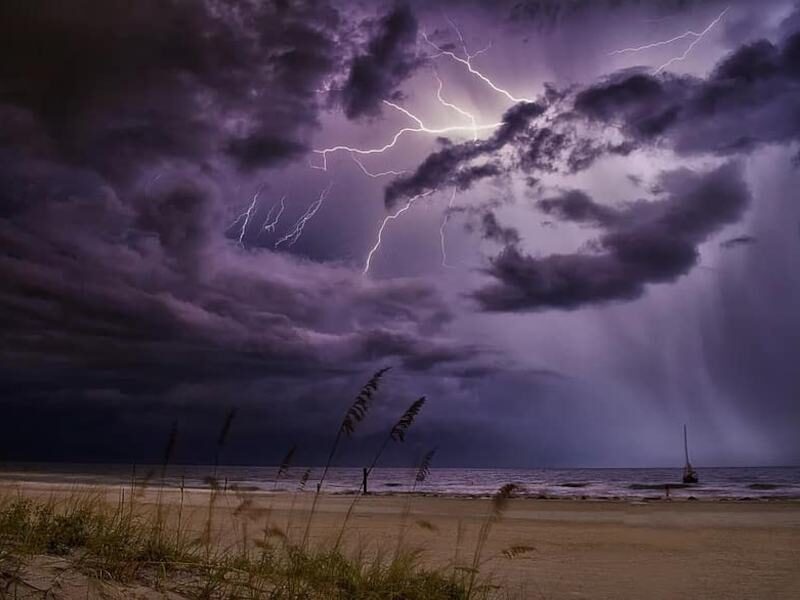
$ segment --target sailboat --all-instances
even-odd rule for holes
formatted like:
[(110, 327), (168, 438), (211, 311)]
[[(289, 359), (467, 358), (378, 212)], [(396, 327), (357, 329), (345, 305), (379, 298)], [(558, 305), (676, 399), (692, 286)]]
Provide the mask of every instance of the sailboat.
[(692, 466), (689, 460), (687, 433), (687, 428), (685, 424), (683, 428), (684, 438), (685, 462), (682, 479), (684, 484), (693, 484), (699, 481), (697, 473)]

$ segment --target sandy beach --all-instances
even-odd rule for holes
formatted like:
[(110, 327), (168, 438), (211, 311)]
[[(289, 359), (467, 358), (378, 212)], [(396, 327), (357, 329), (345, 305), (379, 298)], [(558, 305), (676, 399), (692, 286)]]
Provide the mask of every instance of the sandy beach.
[[(481, 571), (518, 598), (657, 599), (690, 598), (705, 599), (800, 598), (800, 502), (784, 501), (615, 502), (601, 501), (512, 499), (502, 519), (493, 526), (481, 559)], [(390, 552), (395, 549), (404, 511), (408, 511), (405, 545), (420, 550), (422, 563), (437, 567), (472, 564), (477, 534), (491, 508), (488, 500), (432, 497), (370, 496), (359, 499), (347, 530), (347, 544), (351, 551)], [(242, 534), (242, 521), (251, 532), (259, 532), (267, 521), (287, 532), (291, 539), (300, 539), (312, 495), (240, 493), (229, 491), (216, 502), (214, 521), (220, 544), (235, 544)], [(0, 491), (41, 498), (65, 498), (75, 493), (96, 494), (112, 503), (118, 502), (125, 488), (44, 484), (5, 484)], [(322, 495), (313, 525), (312, 538), (320, 544), (335, 539), (353, 497)], [(185, 490), (183, 515), (192, 529), (200, 530), (207, 512), (209, 493), (204, 490)], [(159, 491), (149, 488), (137, 500), (142, 510), (153, 509)], [(180, 501), (180, 490), (168, 489), (160, 493), (165, 504), (175, 507)], [(246, 499), (248, 518), (242, 520), (233, 515)], [(510, 559), (506, 554), (514, 547), (519, 555)]]

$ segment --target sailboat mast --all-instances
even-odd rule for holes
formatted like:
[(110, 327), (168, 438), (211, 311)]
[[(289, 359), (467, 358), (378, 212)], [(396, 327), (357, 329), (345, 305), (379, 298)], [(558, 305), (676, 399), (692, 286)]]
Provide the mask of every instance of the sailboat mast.
[(698, 483), (698, 478), (697, 474), (692, 467), (689, 461), (687, 427), (684, 423), (684, 449), (686, 462), (683, 471), (683, 484), (694, 484)]
[(689, 465), (688, 447), (687, 436), (687, 428), (685, 424), (684, 425), (683, 429), (684, 437), (684, 442), (685, 456), (686, 464)]

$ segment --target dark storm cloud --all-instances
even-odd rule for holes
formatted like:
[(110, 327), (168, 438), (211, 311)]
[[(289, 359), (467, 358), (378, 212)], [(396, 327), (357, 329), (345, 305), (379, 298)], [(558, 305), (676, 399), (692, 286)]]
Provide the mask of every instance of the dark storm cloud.
[(488, 140), (470, 141), (454, 145), (445, 139), (443, 148), (431, 154), (409, 175), (396, 178), (385, 189), (385, 201), (388, 207), (392, 206), (401, 198), (417, 195), (448, 185), (454, 185), (462, 190), (469, 188), (476, 181), (501, 174), (501, 169), (497, 164), (467, 165), (473, 160), (495, 153), (524, 133), (530, 122), (540, 116), (545, 110), (544, 105), (537, 103), (518, 103), (504, 114), (501, 125)]
[[(625, 121), (629, 132), (638, 137), (651, 137), (662, 133), (676, 118), (679, 106), (665, 99), (665, 86), (661, 79), (638, 71), (633, 74), (623, 71), (615, 74), (605, 83), (586, 89), (578, 94), (575, 101), (575, 109), (580, 113), (602, 122), (611, 122), (622, 117)], [(672, 92), (677, 96), (678, 91)]]
[(384, 196), (387, 208), (392, 208), (400, 198), (414, 196), (437, 188), (452, 180), (460, 165), (477, 157), (482, 154), (482, 142), (467, 142), (459, 145), (448, 144), (443, 148), (429, 155), (415, 170), (412, 174), (394, 179), (385, 189)]
[[(219, 227), (223, 207), (216, 187), (199, 173), (179, 174), (167, 174), (141, 192), (120, 198), (111, 187), (98, 185), (33, 195), (31, 201), (4, 205), (8, 210), (0, 220), (0, 276), (4, 282), (0, 303), (2, 375), (7, 397), (29, 398), (59, 390), (69, 392), (76, 413), (90, 406), (81, 399), (88, 389), (111, 389), (135, 397), (144, 395), (154, 402), (182, 382), (221, 382), (233, 390), (250, 382), (280, 378), (308, 382), (368, 370), (378, 361), (422, 372), (449, 363), (480, 364), (482, 360), (472, 348), (447, 338), (442, 329), (452, 318), (452, 311), (433, 286), (408, 278), (376, 283), (347, 268), (300, 262), (288, 255), (244, 251), (225, 240)], [(52, 176), (58, 171), (48, 163), (44, 171)], [(35, 172), (38, 164), (28, 160), (27, 169)], [(72, 173), (67, 169), (59, 181), (63, 184)], [(90, 179), (78, 176), (78, 183), (85, 186)]]
[(484, 238), (490, 240), (506, 245), (512, 245), (518, 243), (521, 239), (519, 233), (515, 228), (501, 225), (498, 220), (494, 212), (488, 211), (481, 216), (481, 231)]
[[(225, 239), (227, 182), (243, 181), (242, 172), (283, 164), (303, 154), (323, 97), (316, 92), (345, 67), (352, 48), (341, 42), (351, 26), (337, 10), (324, 3), (112, 2), (59, 2), (5, 3), (0, 6), (0, 274), (3, 284), (0, 294), (0, 378), (6, 413), (33, 424), (30, 407), (36, 405), (54, 418), (68, 411), (79, 438), (96, 433), (95, 421), (114, 415), (121, 433), (139, 409), (163, 416), (174, 410), (176, 391), (189, 384), (218, 390), (217, 402), (238, 396), (250, 385), (295, 399), (316, 385), (389, 363), (416, 372), (483, 364), (474, 347), (451, 340), (443, 331), (453, 313), (434, 286), (412, 278), (375, 282), (345, 267), (300, 261), (288, 254), (246, 251)], [(384, 39), (374, 39), (369, 51), (377, 61), (388, 44), (392, 61), (406, 56), (393, 44), (406, 41), (410, 15), (400, 10), (382, 23)], [(205, 393), (199, 388), (179, 402), (189, 402)]]
[(524, 102), (512, 106), (503, 116), (501, 126), (486, 140), (468, 141), (457, 144), (446, 142), (443, 148), (432, 153), (410, 174), (396, 178), (385, 188), (385, 201), (388, 207), (394, 206), (399, 200), (451, 185), (464, 191), (482, 179), (511, 174), (525, 174), (533, 183), (541, 173), (561, 173), (572, 174), (589, 168), (599, 157), (610, 154), (626, 155), (635, 149), (635, 144), (630, 140), (610, 141), (582, 132), (580, 120), (566, 106), (567, 93), (548, 86), (540, 101), (528, 103)]
[(246, 168), (276, 165), (295, 157), (306, 147), (307, 137), (316, 122), (317, 88), (339, 61), (332, 35), (342, 20), (336, 11), (320, 2), (288, 8), (274, 3), (151, 2), (114, 2), (57, 2), (5, 3), (0, 10), (0, 33), (5, 45), (0, 60), (0, 110), (6, 124), (0, 140), (41, 158), (89, 167), (118, 182), (164, 160), (204, 161), (227, 156)]
[(362, 337), (362, 350), (366, 356), (393, 357), (401, 358), (403, 366), (411, 371), (427, 371), (436, 366), (444, 365), (448, 363), (465, 363), (479, 352), (478, 348), (469, 346), (455, 347), (439, 343), (435, 341), (422, 339), (417, 336), (410, 336), (398, 331), (392, 331), (381, 329), (375, 329), (365, 333)]
[[(305, 372), (386, 357), (375, 348), (363, 349), (377, 322), (404, 332), (410, 341), (423, 334), (433, 344), (446, 344), (437, 335), (439, 327), (449, 319), (449, 311), (433, 290), (416, 281), (373, 284), (349, 270), (301, 264), (289, 257), (268, 253), (248, 254), (230, 247), (216, 229), (218, 204), (209, 187), (179, 180), (156, 189), (133, 210), (121, 204), (111, 192), (97, 199), (71, 198), (31, 207), (0, 223), (0, 272), (5, 283), (0, 317), (5, 330), (2, 352), (12, 363), (40, 362), (86, 368), (99, 364), (125, 372), (133, 359), (140, 367), (167, 378), (191, 371), (198, 357), (204, 362), (203, 377), (225, 377), (229, 368), (239, 377), (267, 375), (271, 370)], [(417, 347), (409, 341), (404, 349), (411, 352)], [(406, 302), (411, 296), (417, 300), (411, 308)]]
[(340, 93), (345, 115), (352, 120), (362, 116), (373, 116), (379, 113), (382, 101), (395, 96), (397, 88), (405, 79), (409, 77), (420, 63), (415, 50), (418, 25), (415, 15), (407, 5), (399, 5), (381, 19), (377, 25), (377, 30), (371, 38), (364, 54), (357, 56), (353, 61), (346, 81)]
[[(374, 115), (381, 99), (409, 93), (417, 102), (434, 102), (429, 84), (412, 76), (427, 57), (415, 54), (416, 23), (440, 22), (445, 12), (472, 34), (495, 40), (495, 51), (479, 61), (503, 82), (522, 63), (526, 77), (548, 66), (546, 52), (520, 56), (516, 40), (500, 41), (510, 31), (563, 24), (574, 13), (610, 14), (610, 33), (656, 11), (681, 10), (680, 1), (658, 4), (617, 2), (452, 3), (446, 7), (410, 0), (413, 11), (387, 3), (182, 0), (0, 2), (0, 328), (0, 458), (155, 460), (174, 419), (180, 420), (179, 459), (208, 462), (227, 406), (240, 407), (226, 461), (273, 463), (296, 441), (307, 464), (321, 462), (343, 412), (365, 379), (379, 366), (394, 366), (354, 451), (372, 451), (378, 430), (423, 393), (432, 399), (417, 429), (425, 443), (450, 445), (443, 452), (453, 463), (513, 461), (607, 460), (610, 454), (574, 455), (564, 445), (575, 422), (596, 425), (597, 441), (609, 432), (586, 415), (610, 414), (602, 402), (575, 405), (576, 396), (549, 394), (546, 386), (571, 379), (547, 369), (516, 369), (514, 356), (483, 347), (484, 340), (511, 338), (512, 317), (502, 317), (477, 344), (453, 335), (476, 336), (450, 286), (456, 278), (419, 279), (366, 277), (333, 261), (370, 243), (380, 217), (363, 204), (374, 198), (374, 179), (346, 179), (347, 174), (300, 170), (323, 109), (343, 107), (351, 119)], [(793, 116), (782, 134), (777, 124), (796, 82), (790, 38), (796, 27), (786, 22), (781, 39), (741, 57), (722, 74), (701, 79), (625, 71), (586, 88), (547, 89), (539, 102), (511, 106), (501, 127), (487, 140), (454, 144), (446, 139), (414, 172), (390, 185), (385, 198), (389, 204), (444, 186), (464, 191), (484, 180), (496, 183), (585, 170), (600, 156), (654, 146), (686, 152), (738, 153), (768, 142), (790, 139)], [(528, 257), (515, 222), (506, 222), (500, 208), (510, 197), (454, 205), (472, 232), (507, 247), (490, 269), (497, 285), (481, 290), (484, 309), (517, 311), (583, 306), (641, 295), (650, 283), (672, 280), (695, 264), (697, 247), (742, 211), (733, 197), (741, 182), (734, 172), (727, 187), (712, 174), (675, 173), (667, 177), (653, 200), (605, 207), (574, 189), (541, 201), (548, 216), (598, 228), (594, 243), (571, 255)], [(770, 303), (782, 294), (783, 275), (768, 295), (744, 276), (709, 337), (735, 331), (747, 293), (764, 297), (749, 314), (753, 336), (719, 338), (730, 382), (750, 375), (751, 398), (764, 396), (754, 370), (741, 369), (741, 347), (764, 355), (772, 405), (778, 408), (791, 368), (779, 368), (797, 338)], [(298, 245), (288, 252), (253, 250), (262, 219), (254, 217), (241, 248), (223, 234), (231, 219), (231, 204), (263, 186), (260, 218), (287, 187), (287, 226), (331, 177), (342, 194), (326, 204)], [(474, 93), (477, 104), (481, 85), (457, 64), (443, 66), (449, 94)], [(606, 92), (606, 86), (643, 74), (646, 102)], [(584, 47), (582, 18), (565, 25), (563, 36), (576, 57)], [(524, 354), (524, 367), (563, 363), (545, 350)], [(759, 252), (719, 252), (727, 261), (756, 260), (771, 233), (759, 234)], [(581, 89), (597, 89), (597, 111), (572, 106)], [(563, 52), (551, 70), (570, 79), (569, 53)], [(701, 192), (707, 178), (721, 200), (717, 207)], [(416, 268), (400, 251), (386, 265)], [(331, 137), (351, 127), (331, 114)], [(386, 237), (389, 246), (403, 238), (404, 220)], [(390, 125), (375, 121), (373, 134), (382, 140)], [(583, 327), (569, 322), (576, 340), (587, 341)], [(638, 431), (625, 418), (615, 431)], [(583, 369), (567, 356), (565, 372)], [(639, 305), (624, 314), (635, 324)], [(650, 96), (646, 89), (653, 79), (661, 86)], [(405, 138), (396, 157), (408, 159)], [(773, 271), (759, 268), (759, 283)], [(464, 88), (448, 87), (463, 75)], [(331, 253), (338, 242), (348, 250)]]
[[(611, 215), (604, 215), (605, 233), (594, 242), (595, 253), (556, 254), (543, 257), (532, 257), (525, 254), (515, 245), (510, 245), (493, 260), (488, 272), (496, 281), (476, 292), (475, 297), (485, 311), (524, 311), (551, 308), (572, 309), (591, 304), (633, 299), (642, 295), (647, 284), (671, 281), (690, 270), (697, 262), (697, 246), (724, 225), (735, 222), (745, 209), (750, 196), (735, 163), (729, 163), (708, 173), (699, 174), (684, 169), (662, 174), (661, 181), (664, 197), (653, 201), (638, 201), (624, 206)], [(596, 205), (583, 197), (581, 210), (563, 210), (570, 202), (550, 205), (559, 207), (558, 216), (585, 223), (588, 208)]]
[(227, 146), (227, 150), (240, 164), (244, 169), (253, 169), (261, 167), (266, 167), (285, 162), (304, 154), (307, 148), (300, 143), (277, 136), (267, 132), (257, 132), (248, 136), (231, 140)]
[(611, 225), (620, 218), (617, 210), (596, 203), (586, 192), (576, 189), (566, 191), (560, 195), (543, 199), (538, 202), (538, 207), (544, 212), (562, 220), (606, 226)]
[[(720, 61), (706, 79), (664, 73), (655, 76), (636, 69), (617, 72), (603, 82), (580, 89), (557, 92), (550, 87), (538, 104), (519, 104), (506, 113), (503, 126), (488, 140), (449, 144), (428, 156), (412, 174), (395, 179), (386, 189), (385, 200), (390, 206), (399, 199), (454, 184), (456, 174), (480, 159), (492, 167), (491, 175), (522, 174), (535, 181), (541, 173), (575, 173), (589, 168), (601, 155), (626, 155), (640, 147), (664, 147), (681, 154), (711, 153), (725, 156), (745, 153), (766, 144), (792, 142), (800, 135), (800, 113), (796, 110), (800, 89), (800, 32), (786, 33), (777, 45), (764, 39), (742, 46)], [(734, 167), (730, 165), (697, 182), (697, 177), (682, 176), (696, 183), (697, 190), (672, 191), (670, 200), (636, 204), (620, 209), (604, 207), (579, 190), (542, 200), (538, 207), (551, 216), (604, 228), (606, 232), (595, 243), (596, 254), (554, 255), (535, 259), (522, 253), (516, 243), (509, 243), (487, 272), (498, 281), (474, 294), (483, 309), (492, 311), (567, 308), (640, 297), (648, 283), (670, 281), (687, 272), (696, 262), (697, 246), (722, 225), (733, 222), (741, 213), (747, 194)], [(697, 206), (710, 209), (708, 215), (700, 214), (685, 199), (698, 197)], [(730, 203), (716, 206), (711, 199), (718, 194)], [(623, 136), (614, 140), (603, 132), (605, 128)], [(673, 185), (678, 175), (664, 178)], [(465, 179), (462, 189), (477, 179)], [(731, 177), (728, 187), (722, 179), (723, 175)]]
[[(391, 207), (400, 199), (452, 185), (465, 189), (480, 179), (507, 174), (522, 174), (536, 181), (541, 173), (575, 174), (592, 166), (598, 158), (607, 155), (625, 156), (642, 146), (663, 146), (681, 153), (713, 153), (724, 155), (743, 153), (765, 144), (791, 142), (800, 135), (800, 116), (796, 109), (800, 78), (800, 32), (787, 33), (778, 45), (763, 39), (741, 47), (721, 61), (706, 79), (668, 74), (653, 75), (638, 69), (624, 70), (613, 74), (604, 81), (584, 88), (559, 90), (548, 85), (538, 103), (518, 103), (505, 113), (502, 126), (487, 140), (449, 144), (427, 156), (412, 174), (395, 179), (385, 190), (386, 204)], [(601, 131), (588, 130), (586, 125), (621, 132), (624, 138), (613, 141)], [(472, 164), (480, 158), (484, 164)]]
[(454, 186), (459, 190), (463, 191), (468, 189), (475, 183), (481, 180), (499, 176), (504, 172), (501, 166), (495, 163), (486, 163), (488, 164), (474, 165), (458, 169), (453, 173), (451, 180)]
[[(434, 291), (416, 282), (371, 285), (342, 269), (306, 266), (268, 254), (258, 259), (229, 247), (219, 233), (226, 203), (213, 179), (226, 157), (249, 169), (274, 165), (298, 156), (316, 119), (318, 86), (344, 60), (334, 41), (347, 28), (341, 15), (322, 1), (290, 6), (280, 3), (144, 2), (73, 5), (50, 2), (4, 4), (0, 11), (0, 32), (5, 44), (0, 60), (0, 178), (3, 293), (4, 355), (17, 364), (67, 364), (86, 369), (99, 361), (111, 371), (127, 369), (133, 360), (159, 377), (191, 372), (197, 359), (206, 364), (202, 376), (223, 377), (229, 372), (308, 371), (343, 360), (349, 363), (367, 360), (361, 349), (376, 321), (402, 329), (410, 341), (404, 349), (414, 351), (413, 337), (423, 331), (436, 344), (434, 323), (445, 323), (450, 316)], [(405, 56), (397, 47), (416, 26), (407, 9), (399, 9), (381, 22), (381, 34), (368, 49), (375, 60)], [(346, 303), (324, 301), (325, 293), (339, 298), (348, 289)], [(371, 347), (369, 357), (380, 358), (382, 354)], [(153, 166), (166, 166), (153, 178)]]
[(637, 143), (666, 145), (681, 153), (711, 152), (725, 155), (749, 151), (765, 144), (790, 142), (800, 135), (800, 115), (796, 110), (800, 84), (800, 32), (795, 32), (777, 45), (764, 39), (743, 46), (721, 61), (706, 79), (666, 74), (656, 76), (643, 73), (617, 73), (606, 81), (582, 91), (576, 97), (575, 110), (593, 121), (621, 125), (630, 138)]

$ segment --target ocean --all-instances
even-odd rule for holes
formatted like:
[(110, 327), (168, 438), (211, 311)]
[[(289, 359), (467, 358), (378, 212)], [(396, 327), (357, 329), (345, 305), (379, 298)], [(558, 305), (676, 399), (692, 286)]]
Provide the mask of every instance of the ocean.
[[(414, 485), (415, 470), (402, 468), (376, 468), (369, 477), (369, 491), (376, 494), (399, 494), (412, 492), (429, 495), (461, 497), (488, 497), (504, 484), (513, 483), (518, 486), (518, 496), (534, 497), (590, 499), (645, 499), (665, 496), (667, 484), (671, 498), (679, 499), (800, 499), (800, 467), (761, 467), (717, 468), (698, 468), (700, 483), (687, 486), (681, 485), (681, 468), (508, 469), (432, 468), (424, 482)], [(161, 466), (49, 463), (7, 463), (0, 466), (0, 481), (14, 480), (44, 483), (130, 485), (135, 478), (136, 484), (162, 485)], [(277, 467), (247, 466), (219, 466), (216, 477), (222, 484), (267, 492), (314, 491), (323, 469), (313, 468), (305, 486), (300, 485), (306, 468), (294, 467), (276, 482)], [(207, 487), (205, 480), (215, 469), (207, 465), (169, 465), (162, 481), (165, 486)], [(330, 468), (322, 490), (329, 493), (351, 493), (358, 490), (362, 480), (361, 468)]]

